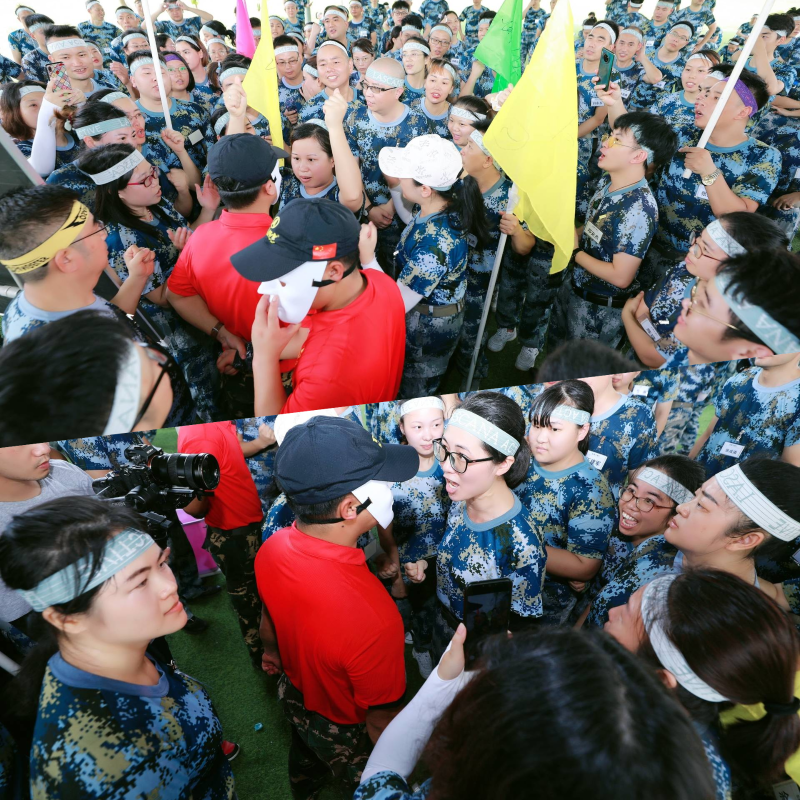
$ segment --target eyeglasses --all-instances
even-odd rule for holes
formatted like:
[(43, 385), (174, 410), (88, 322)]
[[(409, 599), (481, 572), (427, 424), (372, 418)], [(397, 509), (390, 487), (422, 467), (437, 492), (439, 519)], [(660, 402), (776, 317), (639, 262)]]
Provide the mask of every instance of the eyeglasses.
[(471, 459), (459, 453), (448, 451), (443, 443), (443, 438), (433, 440), (433, 452), (435, 457), (438, 461), (443, 462), (448, 459), (451, 466), (454, 471), (460, 474), (464, 474), (470, 464), (494, 460), (491, 457), (479, 459)]
[(690, 41), (690, 37), (683, 35), (679, 35), (672, 33), (674, 34), (671, 34), (674, 38), (685, 43), (687, 43)]
[(619, 146), (631, 149), (638, 150), (643, 148), (624, 144), (621, 140), (612, 134), (605, 134), (601, 136), (601, 143), (605, 145), (609, 148), (613, 148)]
[(158, 173), (158, 167), (153, 166), (150, 172), (143, 180), (138, 182), (130, 181), (126, 186), (142, 185), (146, 188), (150, 188), (157, 179)]
[(144, 119), (144, 115), (140, 112), (136, 111), (136, 112), (125, 113), (127, 118), (132, 125), (136, 122), (143, 123)]
[(710, 319), (720, 324), (741, 334), (743, 333), (740, 329), (733, 325), (717, 318), (705, 312), (700, 310), (695, 307), (697, 302), (696, 297), (698, 286), (697, 282), (692, 288), (690, 294), (690, 300), (689, 307), (692, 312)]
[(430, 38), (429, 41), (430, 44), (434, 44), (442, 46), (450, 45), (450, 40), (446, 40), (435, 38)]
[(364, 93), (369, 92), (378, 94), (398, 88), (399, 87), (379, 87), (372, 84), (368, 84), (362, 81), (362, 90)]
[(73, 240), (72, 244), (76, 244), (76, 243), (89, 238), (97, 234), (105, 231), (107, 226), (103, 223), (101, 223), (97, 220), (93, 221), (98, 228), (90, 233)]
[(621, 501), (628, 502), (633, 500), (637, 509), (645, 513), (652, 512), (653, 508), (670, 509), (676, 508), (672, 505), (667, 506), (659, 505), (649, 498), (637, 496), (632, 486), (627, 486), (622, 492), (620, 496)]
[(702, 250), (701, 243), (701, 236), (696, 233), (692, 233), (690, 240), (690, 253), (696, 258), (706, 257), (706, 258), (717, 261), (724, 261), (725, 259), (717, 258), (709, 255)]
[(184, 73), (188, 72), (188, 69), (184, 66), (180, 66), (178, 67), (173, 68), (167, 67), (167, 71), (171, 73), (176, 72), (184, 72)]

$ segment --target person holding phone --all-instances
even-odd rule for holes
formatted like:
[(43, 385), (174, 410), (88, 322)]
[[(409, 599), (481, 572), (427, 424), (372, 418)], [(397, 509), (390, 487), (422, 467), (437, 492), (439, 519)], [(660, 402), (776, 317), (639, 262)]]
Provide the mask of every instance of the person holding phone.
[[(530, 463), (531, 453), (524, 435), (526, 424), (519, 406), (512, 400), (496, 392), (481, 392), (469, 396), (451, 415), (442, 438), (434, 441), (434, 456), (442, 463), (447, 493), (452, 503), (445, 532), (437, 550), (436, 579), (438, 601), (433, 633), (433, 655), (440, 657), (464, 615), (464, 589), (470, 582), (491, 578), (509, 577), (513, 582), (510, 628), (515, 631), (534, 624), (542, 615), (542, 588), (546, 558), (544, 540), (534, 517), (512, 490), (523, 481)], [(427, 561), (419, 560), (405, 565), (406, 574), (413, 583), (432, 580), (434, 576), (426, 576)]]
[[(616, 71), (620, 87), (620, 94), (624, 100), (628, 100), (641, 81), (651, 84), (655, 84), (663, 78), (661, 71), (649, 60), (644, 43), (644, 35), (640, 27), (627, 26), (621, 30), (616, 46), (614, 67)], [(597, 83), (605, 83), (602, 77)]]
[(599, 571), (614, 526), (615, 500), (607, 480), (584, 456), (588, 449), (589, 421), (595, 404), (591, 388), (579, 380), (567, 380), (549, 387), (534, 401), (530, 416), (531, 425), (527, 437), (533, 456), (526, 480), (514, 490), (536, 521), (546, 543), (547, 571), (542, 591), (543, 621), (550, 625), (564, 625), (579, 598), (571, 583), (591, 581)]

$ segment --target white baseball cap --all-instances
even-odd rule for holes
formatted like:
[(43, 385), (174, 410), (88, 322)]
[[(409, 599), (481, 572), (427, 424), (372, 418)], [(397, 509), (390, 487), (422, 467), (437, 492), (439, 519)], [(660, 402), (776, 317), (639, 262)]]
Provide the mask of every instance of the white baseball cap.
[(379, 167), (385, 175), (399, 179), (410, 178), (435, 190), (447, 191), (455, 183), (463, 168), (461, 156), (454, 143), (436, 134), (427, 134), (415, 138), (405, 147), (384, 147), (379, 152)]

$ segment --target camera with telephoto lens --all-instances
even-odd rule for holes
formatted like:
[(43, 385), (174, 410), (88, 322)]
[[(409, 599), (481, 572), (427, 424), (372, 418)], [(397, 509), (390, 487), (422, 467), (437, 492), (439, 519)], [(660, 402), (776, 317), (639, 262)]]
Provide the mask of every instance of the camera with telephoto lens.
[(146, 520), (148, 530), (159, 545), (165, 547), (170, 527), (177, 522), (176, 510), (183, 508), (196, 498), (201, 498), (213, 492), (220, 482), (219, 464), (215, 456), (207, 453), (193, 454), (166, 454), (159, 448), (152, 445), (138, 444), (125, 448), (125, 456), (128, 462), (107, 475), (93, 481), (93, 489), (100, 499), (130, 506)]

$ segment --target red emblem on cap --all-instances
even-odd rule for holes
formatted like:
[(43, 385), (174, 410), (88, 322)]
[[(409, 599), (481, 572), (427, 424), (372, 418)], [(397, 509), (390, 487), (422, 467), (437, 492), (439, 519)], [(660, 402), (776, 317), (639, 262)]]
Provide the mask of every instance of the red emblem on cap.
[(337, 244), (335, 243), (325, 245), (315, 245), (312, 249), (312, 260), (328, 260), (335, 257), (337, 252)]

